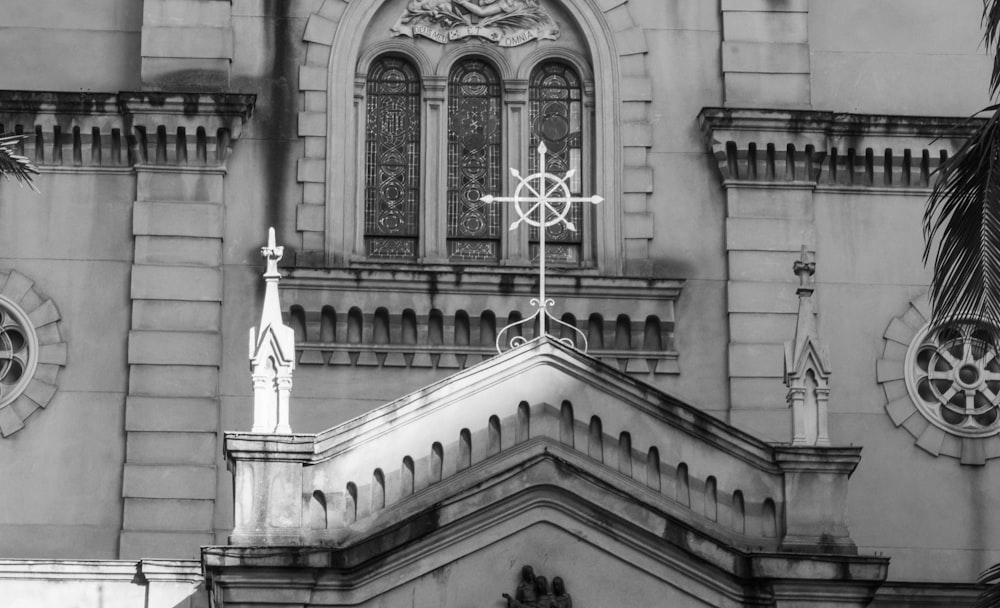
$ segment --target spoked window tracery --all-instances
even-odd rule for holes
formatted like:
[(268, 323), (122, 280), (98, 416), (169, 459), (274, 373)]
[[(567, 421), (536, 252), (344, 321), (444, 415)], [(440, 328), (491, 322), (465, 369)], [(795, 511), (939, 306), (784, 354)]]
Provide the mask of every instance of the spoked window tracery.
[(1000, 362), (992, 328), (981, 320), (954, 320), (939, 326), (928, 325), (917, 334), (908, 350), (905, 371), (907, 386), (911, 397), (918, 409), (930, 422), (949, 433), (969, 437), (994, 435), (1000, 432)]
[(418, 73), (407, 61), (394, 57), (384, 57), (375, 62), (368, 73), (367, 86), (365, 209), (364, 229), (367, 255), (374, 258), (403, 259), (416, 259), (419, 233), (420, 161), (420, 81)]
[(37, 341), (31, 321), (23, 311), (4, 300), (0, 300), (0, 405), (4, 405), (14, 400), (25, 388), (30, 381), (37, 361)]
[[(538, 144), (544, 141), (546, 147), (547, 171), (561, 176), (571, 170), (575, 172), (569, 181), (571, 196), (582, 196), (582, 96), (580, 79), (572, 68), (562, 63), (550, 62), (541, 65), (532, 72), (529, 91), (529, 118), (530, 122), (529, 167), (537, 166)], [(567, 219), (575, 225), (576, 231), (569, 230), (561, 223), (548, 227), (546, 233), (546, 261), (565, 264), (579, 264), (582, 258), (583, 229), (582, 224), (582, 203), (573, 203)], [(538, 257), (538, 228), (532, 228), (529, 234), (530, 255), (533, 260)]]
[(500, 192), (501, 180), (501, 148), (502, 144), (500, 90), (500, 80), (496, 72), (483, 61), (473, 59), (461, 62), (454, 67), (449, 78), (448, 120), (447, 219), (448, 254), (450, 261), (492, 263), (500, 259), (500, 214), (498, 206), (486, 204), (480, 200), (481, 196)]

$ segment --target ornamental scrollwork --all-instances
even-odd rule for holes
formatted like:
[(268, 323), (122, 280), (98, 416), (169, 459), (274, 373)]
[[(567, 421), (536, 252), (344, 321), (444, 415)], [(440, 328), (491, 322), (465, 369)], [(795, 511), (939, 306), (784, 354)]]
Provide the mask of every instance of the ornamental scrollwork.
[(471, 37), (487, 40), (503, 47), (517, 46), (538, 39), (556, 40), (559, 35), (559, 27), (537, 0), (410, 0), (404, 12), (390, 30), (393, 35), (413, 37), (420, 36), (442, 44)]

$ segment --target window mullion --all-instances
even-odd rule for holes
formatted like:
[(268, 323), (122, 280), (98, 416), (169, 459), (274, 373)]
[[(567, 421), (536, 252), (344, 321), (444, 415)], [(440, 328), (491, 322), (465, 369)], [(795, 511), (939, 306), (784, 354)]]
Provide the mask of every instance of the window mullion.
[[(527, 114), (528, 80), (509, 80), (504, 82), (504, 104), (505, 110), (504, 123), (505, 127), (503, 148), (504, 170), (502, 182), (506, 190), (503, 194), (508, 196), (513, 195), (513, 189), (516, 185), (516, 180), (510, 175), (509, 167), (517, 168), (523, 175), (528, 175), (536, 171), (536, 167), (528, 167), (527, 143), (529, 139), (529, 120)], [(502, 259), (504, 264), (520, 266), (529, 264), (528, 230), (509, 231), (505, 228), (510, 225), (512, 211), (508, 205), (504, 205), (501, 218), (502, 234)]]
[(422, 81), (423, 87), (423, 150), (422, 183), (426, 185), (423, 190), (421, 230), (421, 262), (431, 264), (446, 263), (448, 259), (447, 252), (447, 219), (446, 215), (447, 185), (446, 173), (441, 169), (447, 166), (447, 107), (446, 102), (447, 78), (440, 76), (425, 76)]
[[(586, 196), (593, 195), (595, 186), (593, 176), (597, 175), (596, 168), (594, 164), (594, 151), (595, 106), (593, 82), (585, 81), (583, 87), (582, 146), (583, 147), (582, 164), (584, 178), (582, 182), (582, 193)], [(584, 209), (582, 221), (582, 228), (584, 236), (582, 244), (582, 260), (584, 265), (597, 265), (598, 261), (596, 253), (599, 222), (594, 221), (605, 211), (591, 206)]]

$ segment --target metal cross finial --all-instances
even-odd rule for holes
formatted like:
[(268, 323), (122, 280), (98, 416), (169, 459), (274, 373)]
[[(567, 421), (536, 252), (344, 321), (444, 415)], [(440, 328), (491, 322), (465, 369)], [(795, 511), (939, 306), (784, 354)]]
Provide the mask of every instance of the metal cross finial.
[[(481, 200), (486, 203), (503, 202), (512, 202), (518, 217), (510, 226), (509, 230), (513, 231), (522, 223), (539, 228), (539, 297), (530, 301), (538, 309), (531, 316), (502, 328), (497, 337), (497, 349), (502, 352), (502, 338), (506, 332), (515, 326), (525, 324), (535, 317), (539, 318), (539, 335), (546, 335), (546, 317), (555, 322), (570, 327), (582, 337), (586, 349), (586, 337), (578, 328), (569, 326), (548, 313), (548, 307), (553, 305), (554, 301), (546, 297), (546, 248), (546, 228), (562, 224), (566, 229), (576, 232), (576, 227), (567, 217), (574, 202), (602, 203), (603, 198), (599, 196), (583, 197), (572, 197), (568, 182), (576, 172), (572, 168), (561, 178), (546, 171), (546, 146), (542, 141), (537, 148), (539, 159), (539, 172), (523, 178), (515, 168), (510, 169), (511, 175), (519, 180), (512, 197), (482, 196)], [(526, 341), (518, 335), (509, 342), (511, 348)], [(531, 203), (526, 211), (521, 203)]]

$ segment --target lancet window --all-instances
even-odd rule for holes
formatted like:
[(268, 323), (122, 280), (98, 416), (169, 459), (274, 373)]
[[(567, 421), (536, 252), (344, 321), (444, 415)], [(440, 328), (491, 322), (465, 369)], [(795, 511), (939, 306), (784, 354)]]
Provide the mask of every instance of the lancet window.
[(366, 157), (364, 229), (367, 255), (373, 258), (413, 260), (417, 257), (420, 187), (420, 82), (417, 72), (409, 62), (395, 57), (383, 57), (373, 64), (368, 73), (365, 153)]
[[(583, 195), (582, 189), (584, 173), (582, 162), (582, 93), (579, 78), (573, 69), (559, 62), (549, 62), (534, 69), (530, 80), (529, 103), (530, 137), (529, 152), (529, 167), (537, 167), (537, 145), (543, 141), (547, 149), (548, 171), (561, 175), (571, 171), (575, 172), (569, 181), (571, 196)], [(578, 227), (576, 231), (567, 230), (562, 222), (547, 228), (546, 237), (547, 244), (546, 253), (547, 261), (559, 263), (578, 264), (582, 258), (583, 231), (579, 229), (583, 224), (582, 203), (573, 203), (567, 219)], [(538, 256), (538, 228), (532, 228), (530, 235), (530, 257), (535, 260)]]
[(447, 215), (448, 253), (450, 261), (471, 262), (494, 262), (499, 259), (500, 211), (498, 205), (482, 203), (479, 197), (500, 191), (502, 170), (500, 80), (494, 69), (480, 60), (473, 59), (461, 62), (453, 68), (449, 81), (448, 118)]

